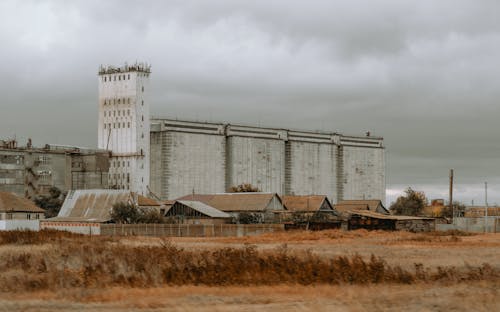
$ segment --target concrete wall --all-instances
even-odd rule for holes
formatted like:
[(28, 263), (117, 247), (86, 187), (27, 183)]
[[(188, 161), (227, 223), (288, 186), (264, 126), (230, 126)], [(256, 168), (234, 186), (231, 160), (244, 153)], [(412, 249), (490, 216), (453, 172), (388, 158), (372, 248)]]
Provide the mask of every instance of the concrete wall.
[(352, 146), (344, 145), (342, 148), (342, 157), (343, 173), (341, 182), (342, 184), (342, 199), (346, 200), (353, 199), (379, 199), (385, 202), (385, 164), (384, 149), (360, 146)]
[(379, 199), (385, 202), (385, 165), (383, 140), (376, 137), (350, 137), (337, 134), (293, 131), (288, 130), (210, 123), (182, 121), (163, 119), (152, 119), (152, 125), (150, 153), (151, 157), (151, 190), (163, 199), (173, 199), (189, 194), (194, 190), (197, 194), (224, 192), (229, 188), (244, 183), (249, 183), (265, 192), (301, 195), (318, 194), (325, 195), (334, 203), (342, 199)]
[(327, 195), (330, 201), (335, 202), (336, 200), (335, 196), (337, 183), (336, 180), (336, 160), (337, 146), (333, 144), (316, 143), (296, 141), (287, 142), (287, 173), (289, 177), (286, 190), (286, 194), (301, 195), (305, 195), (318, 194)]
[(26, 230), (39, 231), (40, 227), (40, 221), (38, 220), (0, 220), (0, 230)]
[(282, 194), (284, 190), (285, 162), (284, 159), (285, 144), (282, 140), (234, 136), (228, 138), (227, 143), (228, 162), (227, 173), (227, 187), (236, 186), (243, 183), (249, 183), (257, 187), (263, 192), (270, 192)]
[(77, 222), (55, 222), (49, 220), (45, 221), (40, 221), (40, 229), (49, 229), (54, 230), (65, 231), (79, 234), (92, 235), (100, 235), (101, 231), (100, 228), (101, 224), (97, 223)]
[(162, 196), (168, 198), (177, 198), (194, 192), (198, 194), (215, 193), (220, 193), (225, 191), (225, 140), (223, 136), (203, 134), (194, 134), (177, 132), (168, 132), (165, 137), (165, 148), (162, 154), (162, 160), (164, 164), (165, 176), (165, 187)]

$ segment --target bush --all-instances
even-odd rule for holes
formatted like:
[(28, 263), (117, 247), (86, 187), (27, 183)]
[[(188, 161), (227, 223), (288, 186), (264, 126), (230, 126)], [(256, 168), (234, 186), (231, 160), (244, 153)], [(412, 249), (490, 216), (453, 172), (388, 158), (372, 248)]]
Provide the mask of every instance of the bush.
[(158, 211), (150, 209), (143, 209), (139, 208), (133, 204), (120, 202), (113, 205), (111, 213), (111, 219), (116, 223), (132, 224), (137, 223), (165, 223), (165, 218)]

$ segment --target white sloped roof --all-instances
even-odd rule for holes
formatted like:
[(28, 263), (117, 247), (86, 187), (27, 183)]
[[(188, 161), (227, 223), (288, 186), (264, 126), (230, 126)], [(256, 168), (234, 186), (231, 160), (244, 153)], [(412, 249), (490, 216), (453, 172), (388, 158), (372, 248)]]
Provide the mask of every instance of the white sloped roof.
[(210, 217), (217, 218), (229, 218), (232, 217), (228, 214), (208, 205), (202, 202), (198, 201), (179, 200), (176, 202), (178, 202), (197, 211)]

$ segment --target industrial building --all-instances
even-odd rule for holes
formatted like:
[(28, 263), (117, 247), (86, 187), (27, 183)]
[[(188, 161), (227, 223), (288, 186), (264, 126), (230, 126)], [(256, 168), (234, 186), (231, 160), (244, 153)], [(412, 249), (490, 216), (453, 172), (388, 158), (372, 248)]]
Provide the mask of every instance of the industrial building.
[(382, 137), (369, 136), (348, 136), (336, 133), (319, 132), (246, 126), (232, 124), (185, 121), (157, 118), (149, 118), (148, 83), (152, 68), (144, 63), (119, 67), (101, 67), (98, 74), (99, 98), (98, 148), (111, 150), (112, 155), (109, 175), (110, 183), (120, 189), (128, 189), (143, 195), (153, 194), (162, 200), (173, 199), (192, 193), (202, 194), (226, 192), (230, 187), (249, 182), (263, 192), (293, 195), (326, 194), (332, 203), (345, 199), (376, 199), (385, 200), (385, 150)]
[(0, 191), (11, 192), (23, 197), (31, 199), (39, 195), (48, 195), (51, 187), (57, 187), (63, 192), (74, 189), (108, 188), (109, 152), (104, 150), (86, 149), (76, 147), (49, 145), (39, 148), (33, 147), (30, 140), (26, 146), (19, 147), (15, 140), (0, 140)]

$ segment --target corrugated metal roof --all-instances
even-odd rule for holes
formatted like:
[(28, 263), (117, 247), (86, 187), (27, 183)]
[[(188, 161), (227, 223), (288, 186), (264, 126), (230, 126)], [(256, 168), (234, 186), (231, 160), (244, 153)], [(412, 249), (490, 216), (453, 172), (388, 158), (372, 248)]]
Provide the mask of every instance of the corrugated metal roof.
[(25, 212), (42, 213), (46, 211), (38, 207), (31, 201), (25, 198), (19, 197), (13, 193), (7, 192), (0, 192), (0, 212)]
[(314, 212), (320, 210), (324, 202), (326, 201), (331, 210), (333, 208), (325, 195), (286, 195), (281, 197), (283, 203), (289, 211), (296, 212)]
[(132, 197), (130, 191), (118, 190), (111, 190), (95, 189), (93, 190), (78, 190), (69, 192), (65, 200), (57, 217), (58, 219), (65, 218), (70, 218), (75, 220), (73, 221), (81, 221), (83, 220), (101, 222), (108, 221), (111, 219), (110, 214), (112, 208), (115, 203), (123, 202), (127, 203), (132, 201)]
[(176, 200), (184, 200), (199, 201), (204, 203), (221, 211), (230, 212), (253, 211), (258, 212), (265, 211), (272, 199), (276, 197), (279, 202), (282, 202), (275, 193), (255, 193), (250, 192), (246, 193), (234, 193), (212, 194), (193, 194), (184, 196)]
[(408, 220), (432, 220), (433, 218), (420, 217), (412, 216), (389, 215), (379, 213), (367, 210), (351, 210), (345, 212), (351, 215), (357, 215), (374, 218), (380, 219), (391, 220), (401, 220), (399, 221)]
[(199, 212), (213, 218), (231, 218), (231, 215), (228, 214), (208, 205), (202, 202), (198, 201), (179, 200), (178, 202)]

